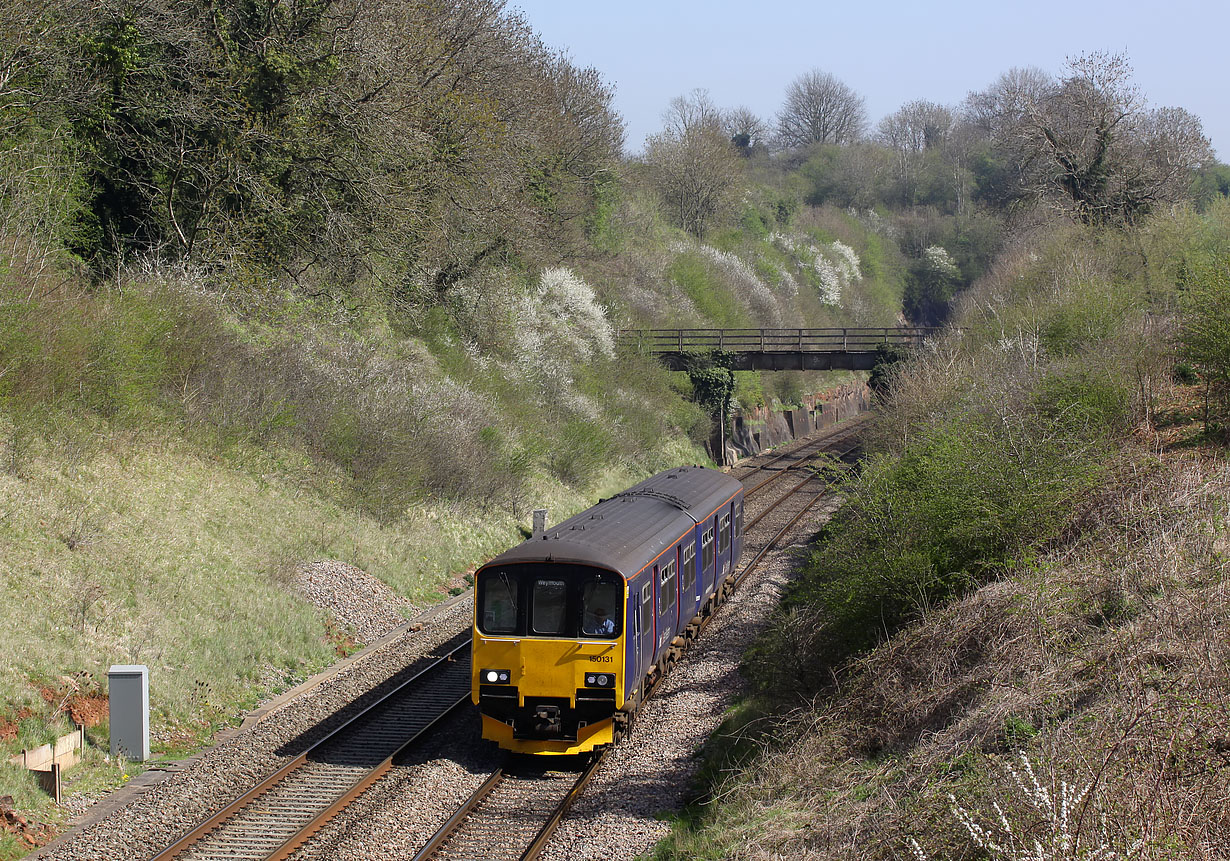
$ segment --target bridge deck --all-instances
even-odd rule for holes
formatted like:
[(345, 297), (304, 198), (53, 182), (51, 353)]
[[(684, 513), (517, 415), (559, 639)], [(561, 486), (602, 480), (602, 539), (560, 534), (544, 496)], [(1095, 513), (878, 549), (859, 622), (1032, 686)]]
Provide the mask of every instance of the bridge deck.
[(659, 358), (671, 369), (680, 370), (686, 367), (688, 355), (718, 351), (732, 354), (732, 362), (735, 370), (820, 370), (841, 369), (868, 370), (874, 366), (880, 347), (910, 347), (920, 345), (926, 337), (936, 335), (940, 329), (921, 327), (895, 327), (890, 328), (736, 329), (685, 329), (623, 330), (618, 335), (618, 345), (642, 350)]

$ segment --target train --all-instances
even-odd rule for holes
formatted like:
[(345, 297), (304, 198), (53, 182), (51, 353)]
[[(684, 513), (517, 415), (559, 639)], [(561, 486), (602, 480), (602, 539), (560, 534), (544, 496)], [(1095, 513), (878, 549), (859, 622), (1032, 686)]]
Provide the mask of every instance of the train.
[(625, 733), (653, 683), (680, 655), (707, 616), (728, 596), (743, 545), (743, 485), (721, 471), (688, 465), (661, 472), (497, 556), (475, 572), (471, 698), (481, 715), (483, 737), (511, 752), (539, 755), (583, 755), (612, 745)]

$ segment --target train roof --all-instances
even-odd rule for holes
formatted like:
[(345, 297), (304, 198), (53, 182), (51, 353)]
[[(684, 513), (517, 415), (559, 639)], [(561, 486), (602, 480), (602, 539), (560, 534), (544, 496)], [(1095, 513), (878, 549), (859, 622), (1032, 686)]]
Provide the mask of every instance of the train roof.
[(655, 475), (546, 531), (544, 535), (529, 540), (499, 555), (484, 568), (502, 564), (548, 561), (598, 566), (614, 570), (629, 579), (677, 540), (688, 529), (712, 514), (716, 509), (743, 489), (740, 482), (716, 470), (693, 466), (676, 468)]

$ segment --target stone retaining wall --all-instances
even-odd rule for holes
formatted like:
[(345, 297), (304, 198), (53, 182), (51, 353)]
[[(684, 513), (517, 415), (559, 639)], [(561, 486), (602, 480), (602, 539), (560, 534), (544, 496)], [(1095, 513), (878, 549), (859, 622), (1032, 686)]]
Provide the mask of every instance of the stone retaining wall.
[(732, 434), (728, 442), (735, 458), (753, 456), (765, 449), (831, 426), (869, 409), (871, 404), (871, 391), (865, 382), (846, 384), (818, 393), (804, 397), (804, 405), (799, 409), (783, 411), (760, 407), (739, 410), (732, 417)]

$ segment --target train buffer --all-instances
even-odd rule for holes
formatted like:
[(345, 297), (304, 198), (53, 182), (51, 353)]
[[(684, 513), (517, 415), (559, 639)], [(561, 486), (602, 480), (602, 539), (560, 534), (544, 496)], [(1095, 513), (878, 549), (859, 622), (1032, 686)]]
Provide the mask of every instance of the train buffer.
[(733, 370), (871, 370), (886, 349), (911, 349), (919, 346), (928, 338), (937, 336), (941, 329), (926, 327), (890, 327), (884, 328), (738, 329), (678, 329), (620, 330), (616, 343), (622, 348), (642, 351), (655, 357), (672, 370), (685, 370), (691, 356), (720, 352), (730, 354)]

